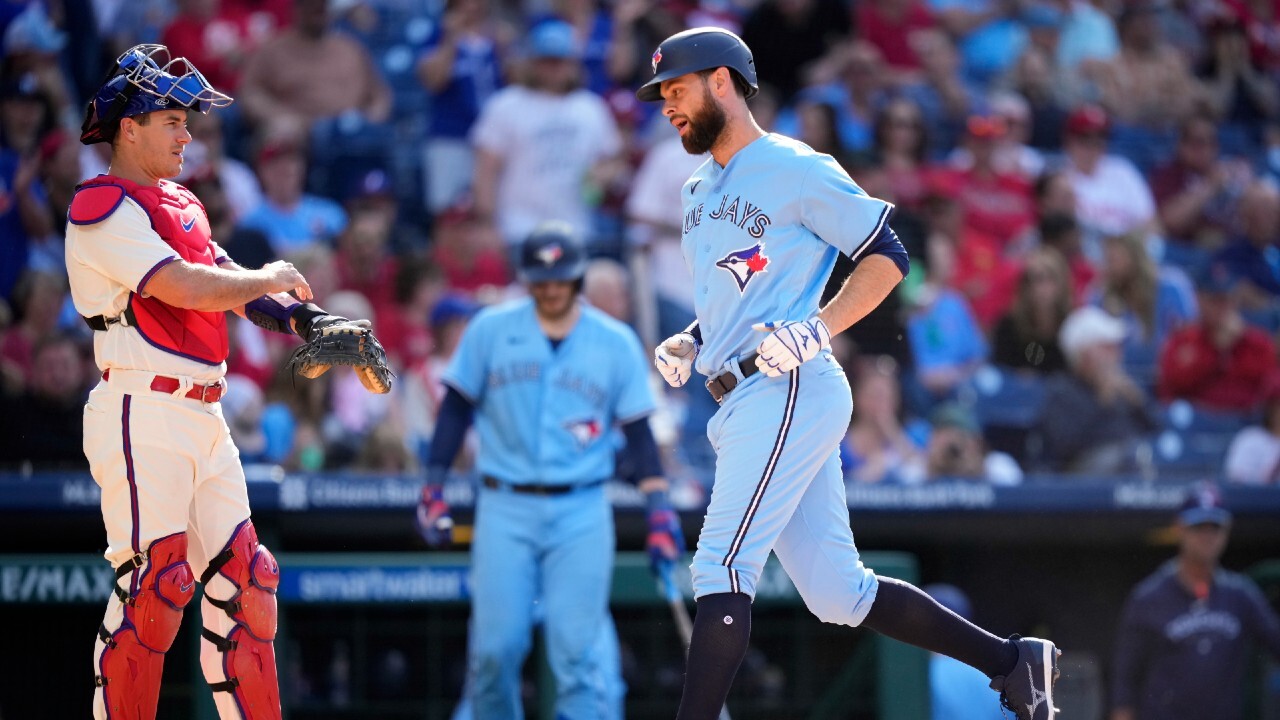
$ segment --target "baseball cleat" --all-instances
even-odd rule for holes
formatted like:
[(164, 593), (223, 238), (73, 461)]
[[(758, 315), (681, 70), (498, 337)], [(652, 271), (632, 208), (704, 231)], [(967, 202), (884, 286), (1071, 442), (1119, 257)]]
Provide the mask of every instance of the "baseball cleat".
[(999, 693), (1002, 706), (1013, 712), (1018, 720), (1053, 720), (1058, 711), (1054, 702), (1053, 687), (1060, 673), (1057, 661), (1062, 652), (1050, 641), (1036, 638), (1020, 638), (1015, 635), (1010, 638), (1018, 649), (1018, 661), (1008, 676), (998, 676), (992, 680), (990, 687)]

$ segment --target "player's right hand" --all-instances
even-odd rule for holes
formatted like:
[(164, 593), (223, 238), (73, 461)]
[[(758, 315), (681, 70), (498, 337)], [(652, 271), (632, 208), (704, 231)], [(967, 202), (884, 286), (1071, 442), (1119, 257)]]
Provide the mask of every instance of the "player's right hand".
[(450, 508), (443, 498), (441, 485), (427, 484), (422, 487), (422, 494), (416, 513), (416, 523), (419, 533), (430, 548), (442, 547), (451, 543), (453, 538), (453, 521), (450, 514)]
[(294, 291), (298, 299), (304, 301), (313, 299), (313, 294), (309, 285), (302, 273), (296, 269), (292, 263), (282, 260), (278, 260), (267, 264), (261, 270), (270, 284), (267, 293)]
[(673, 387), (682, 387), (691, 377), (693, 363), (698, 353), (699, 345), (691, 333), (681, 332), (667, 339), (654, 350), (654, 364), (666, 382)]

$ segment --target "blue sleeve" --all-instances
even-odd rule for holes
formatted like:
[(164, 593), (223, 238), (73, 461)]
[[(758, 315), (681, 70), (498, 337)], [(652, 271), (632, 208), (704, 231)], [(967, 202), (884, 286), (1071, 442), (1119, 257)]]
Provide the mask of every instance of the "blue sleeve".
[(464, 332), (457, 348), (442, 377), (442, 382), (449, 387), (456, 390), (474, 405), (479, 405), (483, 399), (485, 383), (488, 372), (489, 324), (483, 312), (471, 320)]
[(452, 465), (463, 443), (467, 431), (471, 425), (474, 413), (474, 406), (455, 389), (448, 387), (439, 411), (427, 461), (427, 468), (448, 468)]
[(905, 279), (911, 269), (907, 252), (893, 229), (885, 224), (880, 233), (868, 245), (862, 253), (862, 258), (874, 254), (880, 254), (892, 260)]
[(800, 194), (800, 218), (803, 225), (823, 240), (856, 261), (871, 241), (880, 235), (894, 209), (893, 204), (868, 196), (830, 155), (819, 155), (814, 160), (801, 183)]
[(649, 375), (647, 356), (642, 350), (638, 338), (629, 329), (619, 333), (623, 343), (622, 351), (618, 354), (616, 367), (618, 387), (614, 407), (614, 417), (617, 422), (628, 424), (653, 412), (656, 404), (648, 379)]
[(663, 475), (663, 470), (658, 449), (647, 418), (640, 419), (627, 423), (622, 427), (626, 440), (625, 454), (626, 460), (622, 466), (634, 469), (633, 477), (629, 478), (634, 484), (644, 479)]

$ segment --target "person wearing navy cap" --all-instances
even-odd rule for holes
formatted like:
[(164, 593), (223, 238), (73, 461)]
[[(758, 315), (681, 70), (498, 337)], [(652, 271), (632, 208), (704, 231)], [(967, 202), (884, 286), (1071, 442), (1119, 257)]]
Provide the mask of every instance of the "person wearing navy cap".
[(1252, 661), (1251, 649), (1261, 654), (1263, 647), (1280, 660), (1280, 621), (1259, 588), (1246, 576), (1223, 569), (1219, 563), (1228, 540), (1232, 517), (1215, 486), (1206, 484), (1192, 487), (1176, 516), (1179, 554), (1137, 585), (1127, 601), (1118, 630), (1114, 658), (1110, 720), (1185, 720), (1190, 719), (1243, 720), (1244, 676)]

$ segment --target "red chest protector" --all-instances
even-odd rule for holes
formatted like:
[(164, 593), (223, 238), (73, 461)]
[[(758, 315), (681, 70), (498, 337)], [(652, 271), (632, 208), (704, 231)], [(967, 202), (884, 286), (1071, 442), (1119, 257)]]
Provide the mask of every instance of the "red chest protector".
[[(101, 175), (79, 185), (69, 210), (69, 221), (78, 225), (90, 225), (103, 221), (115, 211), (126, 196), (135, 201), (148, 215), (153, 228), (181, 259), (193, 264), (216, 265), (211, 233), (204, 207), (189, 190), (173, 182), (161, 179), (159, 187), (144, 186), (109, 175)], [(225, 316), (224, 312), (205, 312), (174, 307), (154, 297), (143, 297), (135, 293), (130, 295), (129, 308), (136, 329), (148, 343), (164, 351), (209, 365), (217, 365), (226, 360), (229, 350)], [(140, 284), (145, 284), (149, 274)]]

